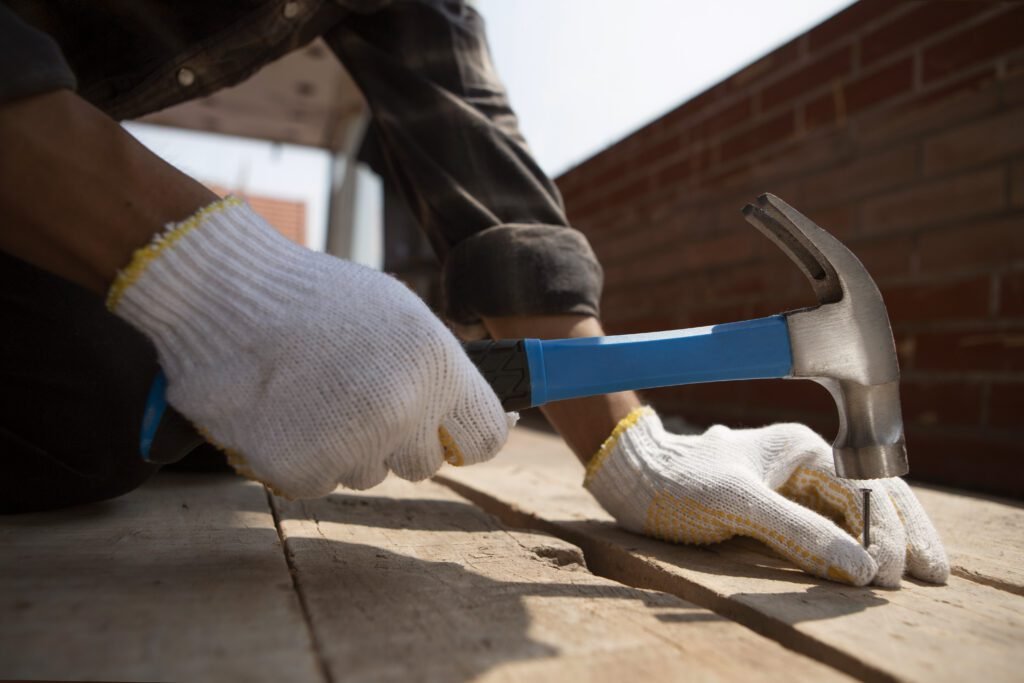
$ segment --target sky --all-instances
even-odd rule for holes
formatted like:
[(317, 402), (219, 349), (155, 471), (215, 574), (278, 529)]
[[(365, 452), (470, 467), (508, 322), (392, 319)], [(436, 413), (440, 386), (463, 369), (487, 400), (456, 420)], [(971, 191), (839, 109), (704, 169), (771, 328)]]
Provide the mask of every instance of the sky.
[(628, 0), (477, 0), (476, 7), (485, 18), (494, 63), (506, 86), (524, 134), (542, 168), (554, 177), (717, 83), (853, 3), (849, 0)]
[[(542, 168), (553, 178), (686, 101), (846, 7), (853, 0), (717, 0), (476, 0), (475, 5), (486, 21), (493, 60), (520, 120), (521, 128)], [(329, 157), (322, 150), (136, 124), (125, 124), (129, 131), (165, 159), (198, 179), (277, 198), (307, 201), (307, 246), (323, 249), (329, 190)], [(379, 234), (362, 238), (362, 244), (379, 239)]]

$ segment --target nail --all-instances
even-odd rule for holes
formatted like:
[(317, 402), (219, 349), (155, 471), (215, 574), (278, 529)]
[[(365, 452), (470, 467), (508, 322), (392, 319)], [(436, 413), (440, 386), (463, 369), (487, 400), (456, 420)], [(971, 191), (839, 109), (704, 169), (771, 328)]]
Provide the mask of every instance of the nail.
[(871, 489), (864, 488), (861, 489), (863, 496), (863, 546), (867, 549), (870, 545), (870, 501)]

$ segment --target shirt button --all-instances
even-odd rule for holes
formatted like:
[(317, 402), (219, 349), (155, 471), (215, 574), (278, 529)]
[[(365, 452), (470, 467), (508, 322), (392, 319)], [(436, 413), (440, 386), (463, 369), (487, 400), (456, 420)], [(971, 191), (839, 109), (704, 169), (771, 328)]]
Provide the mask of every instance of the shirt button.
[(284, 17), (287, 19), (293, 19), (299, 14), (300, 8), (300, 3), (293, 0), (284, 3), (282, 12)]
[(195, 74), (190, 68), (181, 68), (177, 73), (177, 79), (179, 84), (184, 87), (191, 86), (195, 81)]

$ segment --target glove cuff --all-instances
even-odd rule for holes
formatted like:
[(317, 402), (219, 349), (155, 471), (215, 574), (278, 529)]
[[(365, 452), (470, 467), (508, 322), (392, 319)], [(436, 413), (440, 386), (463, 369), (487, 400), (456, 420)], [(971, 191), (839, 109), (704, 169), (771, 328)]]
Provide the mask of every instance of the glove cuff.
[(171, 224), (147, 246), (137, 250), (128, 266), (119, 273), (108, 294), (107, 308), (146, 334), (156, 344), (163, 367), (172, 374), (188, 365), (219, 362), (225, 348), (247, 348), (253, 333), (287, 310), (297, 291), (307, 288), (314, 273), (303, 265), (309, 252), (281, 236), (238, 197), (229, 197), (205, 207), (183, 222)]
[(641, 406), (633, 410), (625, 417), (621, 419), (596, 454), (592, 457), (587, 465), (584, 486), (588, 487), (604, 466), (609, 457), (627, 431), (636, 427), (640, 422), (655, 421), (660, 425), (660, 420), (654, 410), (648, 406)]

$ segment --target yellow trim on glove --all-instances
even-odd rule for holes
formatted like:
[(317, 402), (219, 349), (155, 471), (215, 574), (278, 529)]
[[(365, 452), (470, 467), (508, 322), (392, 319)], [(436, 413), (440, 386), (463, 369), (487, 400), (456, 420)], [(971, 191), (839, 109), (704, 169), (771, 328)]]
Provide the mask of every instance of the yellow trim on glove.
[(642, 416), (656, 414), (649, 406), (641, 406), (632, 411), (618, 423), (610, 435), (604, 442), (599, 450), (591, 459), (587, 465), (584, 486), (588, 484), (598, 472), (624, 432), (637, 423)]
[(135, 251), (128, 265), (119, 272), (108, 293), (106, 304), (107, 309), (113, 312), (119, 303), (125, 291), (141, 277), (150, 263), (158, 257), (166, 249), (172, 246), (189, 232), (200, 225), (209, 216), (242, 203), (241, 198), (230, 196), (205, 206), (183, 222), (171, 225), (168, 230), (155, 236), (151, 242)]
[(438, 434), (443, 450), (443, 456), (445, 461), (454, 466), (459, 467), (464, 466), (464, 456), (453, 438), (445, 427), (442, 426), (438, 428)]

